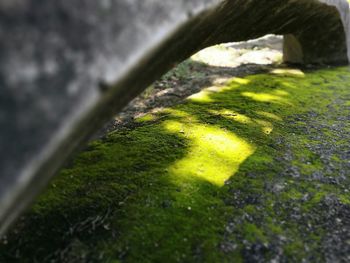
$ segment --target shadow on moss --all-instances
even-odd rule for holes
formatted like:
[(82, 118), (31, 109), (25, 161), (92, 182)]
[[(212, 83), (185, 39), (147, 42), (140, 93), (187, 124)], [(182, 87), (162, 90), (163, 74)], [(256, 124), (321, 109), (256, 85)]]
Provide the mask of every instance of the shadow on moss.
[[(110, 134), (103, 140), (94, 142), (76, 158), (71, 166), (63, 171), (2, 242), (0, 260), (7, 262), (28, 262), (43, 261), (78, 262), (85, 261), (122, 262), (220, 262), (270, 260), (278, 257), (296, 260), (325, 258), (319, 251), (326, 233), (323, 215), (315, 211), (330, 193), (344, 206), (349, 205), (350, 197), (339, 185), (313, 178), (315, 173), (323, 170), (326, 165), (309, 146), (314, 141), (306, 130), (313, 112), (317, 116), (328, 113), (331, 99), (349, 95), (345, 82), (350, 79), (349, 71), (345, 67), (306, 73), (290, 70), (278, 70), (272, 73), (231, 79), (224, 85), (214, 85), (191, 97), (181, 104), (158, 113), (147, 115), (137, 120), (140, 124), (138, 128), (120, 130)], [(337, 172), (330, 170), (329, 174), (323, 173), (323, 177), (331, 177)], [(345, 158), (337, 157), (336, 163), (341, 166)], [(350, 180), (347, 176), (341, 183), (348, 185)], [(334, 136), (332, 132), (323, 138)], [(313, 230), (307, 228), (309, 222)]]

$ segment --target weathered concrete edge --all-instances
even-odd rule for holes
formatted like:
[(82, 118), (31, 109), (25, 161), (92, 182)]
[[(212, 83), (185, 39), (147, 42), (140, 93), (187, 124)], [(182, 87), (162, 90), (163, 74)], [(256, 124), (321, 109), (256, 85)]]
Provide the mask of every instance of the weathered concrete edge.
[(319, 2), (332, 6), (336, 7), (339, 13), (342, 20), (345, 32), (347, 44), (347, 52), (349, 63), (350, 61), (350, 5), (348, 1), (346, 0), (318, 0)]
[[(65, 124), (52, 138), (50, 142), (41, 153), (23, 168), (16, 186), (6, 193), (4, 197), (0, 199), (0, 236), (3, 235), (10, 226), (18, 217), (33, 201), (34, 197), (40, 193), (58, 170), (64, 163), (66, 159), (57, 158), (57, 156), (68, 156), (75, 152), (80, 145), (90, 137), (93, 132), (109, 119), (112, 107), (114, 112), (120, 111), (131, 100), (130, 93), (126, 100), (123, 96), (125, 92), (123, 87), (127, 86), (131, 75), (137, 77), (137, 73), (133, 74), (132, 72), (136, 72), (162, 49), (161, 47), (169, 45), (173, 36), (178, 34), (178, 31), (194, 21), (202, 14), (208, 13), (217, 7), (226, 0), (219, 0), (216, 5), (209, 6), (204, 4), (195, 10), (191, 10), (190, 14), (184, 11), (172, 25), (167, 28), (163, 28), (163, 31), (149, 42), (132, 57), (126, 63), (123, 71), (114, 76), (114, 79), (105, 79), (103, 85), (110, 86), (100, 98), (92, 97), (79, 107), (70, 118), (65, 120)], [(31, 187), (37, 189), (36, 191), (25, 192), (25, 190)], [(16, 203), (16, 211), (11, 207)], [(118, 105), (118, 107), (112, 106), (113, 105)]]
[[(310, 63), (323, 64), (324, 62), (332, 64), (348, 64), (350, 60), (350, 35), (349, 12), (349, 3), (345, 0), (310, 0), (310, 5), (313, 2), (321, 4), (333, 8), (333, 13), (338, 16), (338, 26), (335, 26), (334, 22), (329, 21), (325, 22), (323, 18), (319, 18), (319, 24), (314, 26), (312, 29), (305, 25), (305, 32), (299, 29), (284, 35), (283, 48), (283, 60), (285, 63), (308, 64)], [(340, 31), (344, 33), (343, 37), (344, 37), (343, 47), (339, 47), (339, 37)], [(314, 41), (310, 41), (310, 39), (315, 39)], [(311, 13), (310, 15), (315, 15)]]

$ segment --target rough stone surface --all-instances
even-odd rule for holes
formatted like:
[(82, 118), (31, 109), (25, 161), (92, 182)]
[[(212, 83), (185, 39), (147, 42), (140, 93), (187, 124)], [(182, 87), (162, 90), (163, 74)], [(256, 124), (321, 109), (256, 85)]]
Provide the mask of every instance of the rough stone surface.
[(339, 14), (335, 8), (324, 5), (315, 0), (245, 1), (241, 0), (231, 1), (203, 0), (188, 1), (156, 0), (110, 0), (96, 1), (88, 0), (72, 1), (2, 0), (0, 4), (0, 37), (4, 40), (0, 44), (0, 124), (1, 128), (0, 145), (2, 151), (0, 161), (0, 233), (4, 231), (8, 226), (29, 203), (75, 148), (115, 112), (119, 110), (151, 83), (175, 64), (198, 50), (216, 43), (238, 41), (254, 38), (270, 33), (295, 35), (303, 47), (303, 62), (341, 62), (346, 60), (346, 39)]
[[(341, 0), (321, 0), (319, 1), (333, 7), (333, 10), (329, 9), (328, 16), (333, 12), (338, 12), (339, 17), (342, 21), (342, 25), (335, 21), (331, 22), (326, 18), (320, 16), (317, 24), (310, 25), (306, 23), (303, 27), (296, 28), (289, 34), (285, 37), (284, 48), (284, 61), (288, 62), (297, 63), (311, 62), (314, 63), (338, 63), (345, 60), (347, 56), (350, 59), (350, 52), (346, 56), (346, 51), (345, 47), (350, 45), (349, 32), (350, 25), (349, 14), (349, 6), (348, 2)], [(344, 42), (343, 48), (340, 47), (339, 43)], [(343, 35), (341, 32), (345, 33), (345, 40)], [(311, 14), (312, 17), (315, 14)]]

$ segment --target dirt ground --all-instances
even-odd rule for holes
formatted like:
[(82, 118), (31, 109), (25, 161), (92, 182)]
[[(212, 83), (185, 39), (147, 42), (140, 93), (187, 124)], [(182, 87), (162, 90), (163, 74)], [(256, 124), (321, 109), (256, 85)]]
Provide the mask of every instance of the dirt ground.
[[(228, 78), (245, 76), (265, 72), (281, 63), (283, 40), (282, 36), (272, 35), (268, 35), (261, 38), (244, 42), (228, 43), (210, 47), (195, 54), (190, 58), (181, 64), (174, 67), (174, 69), (166, 74), (131, 102), (110, 122), (106, 124), (104, 128), (97, 132), (93, 139), (102, 137), (109, 132), (122, 127), (126, 127), (135, 126), (134, 119), (142, 116), (150, 112), (156, 112), (165, 108), (179, 103), (189, 96), (212, 84), (214, 79), (219, 84), (225, 82)], [(208, 65), (213, 67), (206, 67)]]

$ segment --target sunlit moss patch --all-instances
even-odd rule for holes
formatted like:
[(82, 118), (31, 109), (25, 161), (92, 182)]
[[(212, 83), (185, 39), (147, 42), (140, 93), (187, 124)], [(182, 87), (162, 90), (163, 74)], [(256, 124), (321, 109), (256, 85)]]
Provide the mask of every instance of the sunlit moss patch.
[(197, 177), (219, 187), (223, 186), (225, 181), (231, 177), (238, 169), (240, 164), (254, 152), (255, 147), (233, 133), (229, 131), (218, 128), (211, 125), (200, 124), (195, 122), (187, 123), (186, 121), (178, 122), (164, 122), (166, 129), (173, 133), (179, 133), (191, 141), (189, 150), (183, 158), (177, 161), (168, 168), (175, 181), (185, 181)]
[(350, 73), (347, 67), (308, 72), (288, 69), (277, 69), (271, 73), (231, 79), (221, 85), (217, 84), (191, 97), (180, 105), (140, 117), (136, 128), (117, 130), (101, 140), (91, 143), (52, 183), (47, 191), (37, 201), (30, 212), (16, 226), (0, 247), (0, 262), (60, 261), (69, 262), (252, 262), (258, 258), (262, 261), (301, 262), (322, 262), (333, 246), (325, 247), (332, 234), (332, 222), (346, 222), (339, 211), (350, 211), (348, 160), (350, 125), (347, 117), (350, 113), (348, 101)]

